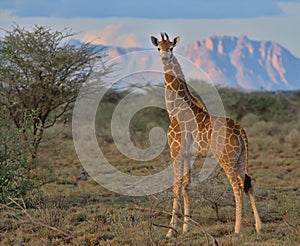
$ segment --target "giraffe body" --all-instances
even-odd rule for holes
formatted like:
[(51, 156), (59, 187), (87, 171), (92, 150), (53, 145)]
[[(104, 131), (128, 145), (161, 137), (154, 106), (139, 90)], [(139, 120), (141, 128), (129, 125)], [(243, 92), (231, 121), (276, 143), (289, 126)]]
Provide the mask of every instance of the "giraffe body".
[(172, 50), (179, 41), (179, 37), (177, 37), (171, 42), (166, 34), (161, 34), (162, 38), (160, 42), (154, 37), (151, 37), (152, 43), (157, 46), (161, 56), (164, 69), (165, 85), (165, 94), (166, 106), (170, 121), (167, 135), (174, 172), (173, 191), (174, 195), (172, 217), (170, 224), (171, 229), (167, 232), (167, 237), (174, 236), (178, 226), (178, 214), (180, 206), (180, 197), (182, 194), (184, 206), (184, 210), (183, 233), (189, 230), (189, 220), (190, 216), (189, 207), (190, 197), (189, 193), (191, 184), (191, 166), (197, 155), (205, 156), (209, 150), (224, 170), (229, 181), (233, 189), (236, 206), (236, 211), (235, 232), (240, 233), (242, 213), (242, 198), (244, 190), (249, 197), (253, 209), (256, 225), (256, 229), (259, 234), (262, 226), (256, 206), (250, 177), (248, 174), (248, 143), (247, 136), (244, 129), (236, 122), (229, 118), (209, 114), (201, 102), (190, 93), (178, 60), (173, 54)]

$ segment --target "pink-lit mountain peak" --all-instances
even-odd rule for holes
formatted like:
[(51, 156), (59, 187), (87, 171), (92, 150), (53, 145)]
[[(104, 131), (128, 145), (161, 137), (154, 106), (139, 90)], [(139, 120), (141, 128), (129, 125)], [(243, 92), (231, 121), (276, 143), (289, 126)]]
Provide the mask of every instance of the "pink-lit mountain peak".
[(286, 49), (275, 42), (269, 41), (254, 41), (243, 35), (238, 37), (232, 36), (212, 36), (204, 40), (199, 40), (184, 46), (178, 51), (181, 55), (185, 56), (206, 71), (206, 72), (214, 82), (218, 84), (237, 85), (249, 89), (265, 88), (266, 89), (294, 89), (300, 87), (299, 80), (300, 70), (300, 60), (294, 56)]

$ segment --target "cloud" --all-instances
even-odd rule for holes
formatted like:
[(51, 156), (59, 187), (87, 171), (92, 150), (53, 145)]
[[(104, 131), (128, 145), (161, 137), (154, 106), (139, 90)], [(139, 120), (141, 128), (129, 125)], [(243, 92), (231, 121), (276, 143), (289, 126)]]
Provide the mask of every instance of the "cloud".
[[(212, 1), (202, 0), (168, 1), (154, 0), (150, 1), (130, 0), (125, 1), (121, 0), (108, 1), (90, 0), (85, 2), (80, 0), (53, 0), (49, 1), (33, 0), (0, 0), (0, 9), (12, 9), (20, 17), (48, 17), (73, 18), (93, 18), (120, 17), (143, 18), (155, 19), (158, 18), (164, 19), (173, 18), (197, 19), (210, 18), (218, 19), (223, 18), (254, 18), (264, 16), (276, 16), (284, 14), (278, 4), (280, 2), (284, 2), (284, 0), (270, 0), (266, 1), (256, 0), (226, 0), (216, 0)], [(289, 2), (300, 2), (297, 0), (289, 0)]]
[(137, 41), (136, 36), (134, 33), (130, 33), (128, 34), (124, 34), (118, 37), (117, 39), (119, 43), (120, 43), (122, 47), (138, 47), (142, 45)]
[[(247, 35), (250, 39), (261, 40), (271, 40), (279, 43), (288, 49), (297, 56), (300, 57), (300, 32), (296, 32), (298, 23), (300, 23), (300, 3), (292, 2), (281, 2), (277, 5), (280, 9), (282, 14), (278, 16), (267, 16), (256, 18), (226, 18), (222, 19), (218, 18), (198, 19), (184, 19), (126, 18), (112, 17), (114, 18), (68, 18), (46, 17), (20, 17), (13, 11), (8, 8), (1, 8), (2, 0), (0, 2), (0, 21), (1, 25), (0, 32), (0, 37), (5, 34), (1, 28), (9, 30), (14, 23), (20, 24), (21, 26), (30, 27), (34, 25), (45, 25), (57, 30), (61, 30), (65, 28), (72, 28), (73, 32), (77, 34), (75, 38), (83, 41), (83, 36), (86, 40), (113, 46), (141, 46), (147, 48), (153, 48), (150, 40), (150, 36), (162, 31), (168, 33), (170, 37), (181, 35), (182, 44), (192, 43), (196, 40), (207, 38), (212, 35)], [(8, 3), (15, 0), (3, 0)], [(59, 0), (53, 0), (55, 3)], [(215, 1), (206, 1), (210, 3)], [(266, 2), (261, 1), (263, 5)], [(33, 0), (25, 0), (29, 2)], [(64, 5), (60, 8), (64, 9)], [(104, 6), (102, 11), (105, 11)]]
[(95, 44), (100, 44), (107, 45), (111, 43), (116, 37), (118, 31), (120, 30), (121, 26), (120, 24), (108, 24), (104, 29), (100, 30), (93, 30), (86, 32), (84, 36), (80, 39), (85, 42), (89, 42)]
[(141, 45), (138, 41), (135, 34), (133, 33), (123, 33), (123, 32), (121, 24), (110, 24), (106, 26), (101, 30), (92, 30), (85, 33), (81, 39), (81, 41), (85, 42), (89, 42), (95, 44), (99, 44), (112, 46), (131, 47), (137, 47), (141, 46)]

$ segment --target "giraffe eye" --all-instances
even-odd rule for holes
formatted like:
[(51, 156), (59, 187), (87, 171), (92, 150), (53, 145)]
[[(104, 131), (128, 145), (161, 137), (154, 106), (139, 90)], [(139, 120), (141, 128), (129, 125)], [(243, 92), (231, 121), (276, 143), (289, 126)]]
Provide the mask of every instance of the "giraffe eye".
[(173, 51), (173, 47), (169, 49), (171, 50), (170, 51), (172, 52)]
[(159, 51), (162, 49), (158, 48), (158, 52)]

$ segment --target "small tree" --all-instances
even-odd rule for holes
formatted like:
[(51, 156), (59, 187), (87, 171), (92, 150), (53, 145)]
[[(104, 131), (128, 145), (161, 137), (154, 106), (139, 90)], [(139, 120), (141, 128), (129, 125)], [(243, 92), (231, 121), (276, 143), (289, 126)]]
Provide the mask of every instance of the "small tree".
[(64, 41), (74, 36), (69, 30), (55, 31), (43, 26), (36, 26), (31, 30), (27, 30), (15, 24), (12, 31), (5, 31), (6, 35), (0, 40), (0, 103), (5, 106), (9, 116), (17, 128), (31, 131), (31, 138), (30, 151), (32, 160), (36, 157), (37, 151), (45, 129), (54, 125), (66, 112), (70, 110), (74, 101), (75, 101), (81, 87), (88, 79), (93, 71), (96, 62), (102, 65), (101, 72), (97, 71), (98, 78), (108, 73), (109, 69), (104, 67), (104, 62), (105, 52), (87, 43), (76, 46)]

